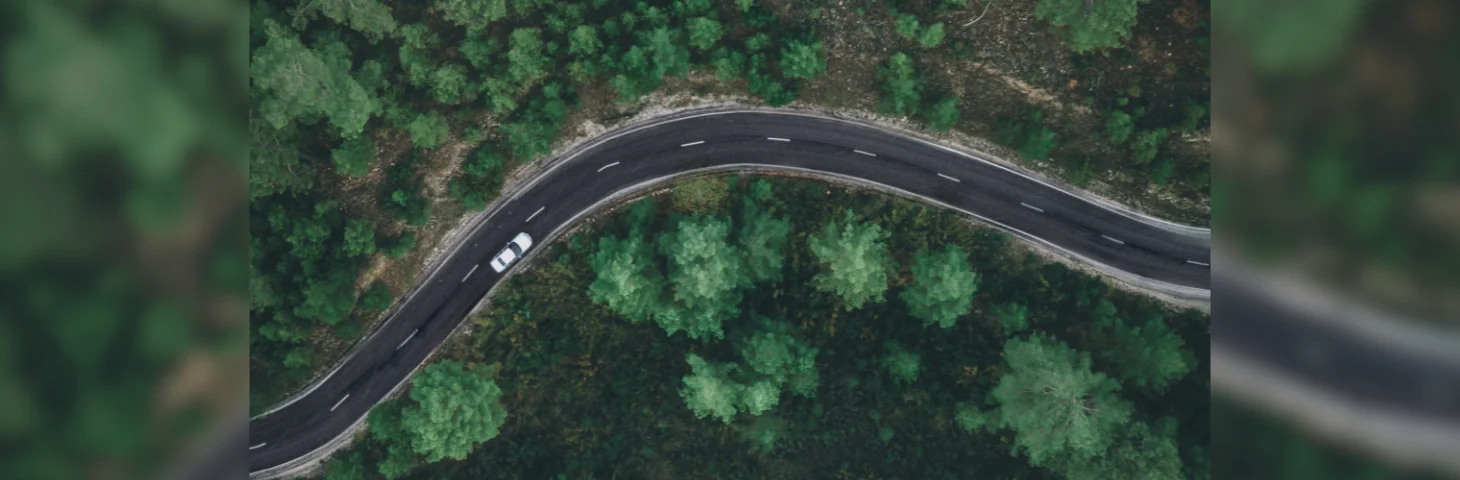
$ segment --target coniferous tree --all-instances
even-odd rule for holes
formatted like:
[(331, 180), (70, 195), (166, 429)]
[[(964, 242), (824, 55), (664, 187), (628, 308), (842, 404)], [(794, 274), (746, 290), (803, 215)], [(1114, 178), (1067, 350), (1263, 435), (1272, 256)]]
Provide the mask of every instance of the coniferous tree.
[(973, 295), (977, 291), (979, 278), (968, 263), (968, 252), (954, 245), (948, 245), (935, 253), (925, 248), (915, 252), (911, 270), (913, 277), (912, 283), (902, 292), (901, 298), (908, 304), (911, 316), (922, 320), (925, 327), (937, 323), (943, 328), (951, 328), (959, 317), (971, 312)]
[(1119, 384), (1102, 374), (1091, 372), (1089, 354), (1077, 352), (1059, 341), (1037, 334), (1025, 339), (1011, 339), (1005, 343), (1004, 356), (1010, 368), (990, 394), (998, 401), (1000, 425), (1016, 431), (1015, 445), (1027, 454), (1031, 464), (1038, 466), (1046, 465), (1053, 459), (1061, 458), (1081, 463), (1099, 455), (1113, 442), (1119, 428), (1128, 422), (1133, 407), (1117, 395)]
[(819, 290), (837, 295), (848, 310), (858, 309), (869, 302), (879, 303), (885, 300), (882, 293), (887, 289), (889, 273), (892, 268), (892, 261), (884, 241), (890, 234), (878, 225), (859, 221), (851, 210), (846, 210), (845, 217), (840, 221), (834, 220), (825, 225), (821, 233), (810, 235), (807, 241), (811, 250), (823, 267), (811, 282)]

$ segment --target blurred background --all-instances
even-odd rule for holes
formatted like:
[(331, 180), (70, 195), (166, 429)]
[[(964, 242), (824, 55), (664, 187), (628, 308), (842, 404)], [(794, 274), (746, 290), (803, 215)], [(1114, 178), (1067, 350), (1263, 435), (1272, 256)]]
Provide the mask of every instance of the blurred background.
[(1460, 123), (1456, 122), (1460, 3), (1446, 0), (1226, 0), (1213, 3), (1213, 214), (1214, 246), (1213, 363), (1213, 475), (1220, 478), (1460, 478), (1460, 306)]
[[(15, 0), (0, 3), (0, 252), (0, 443), (0, 479), (242, 478), (247, 399), (247, 143), (246, 139), (247, 3), (221, 0), (112, 2)], [(1215, 260), (1212, 475), (1241, 479), (1460, 478), (1454, 465), (1460, 445), (1460, 260), (1460, 125), (1456, 122), (1460, 3), (1447, 0), (1226, 0), (1214, 2), (1213, 221), (1219, 260)]]
[[(247, 4), (220, 0), (110, 2), (90, 1), (14, 0), (0, 2), (0, 284), (0, 479), (116, 479), (177, 477), (183, 464), (218, 451), (227, 425), (244, 426), (247, 400), (247, 261), (246, 172)], [(196, 472), (193, 478), (243, 478), (241, 462), (230, 475)]]

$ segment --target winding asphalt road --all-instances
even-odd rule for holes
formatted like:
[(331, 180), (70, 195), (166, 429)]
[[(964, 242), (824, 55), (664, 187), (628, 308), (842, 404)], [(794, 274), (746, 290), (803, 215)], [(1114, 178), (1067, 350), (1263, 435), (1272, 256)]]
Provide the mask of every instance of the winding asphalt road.
[(691, 115), (619, 133), (601, 140), (542, 174), (473, 232), (375, 334), (313, 389), (286, 405), (249, 421), (249, 466), (252, 477), (265, 478), (324, 447), (349, 430), (435, 350), (481, 298), (505, 276), (482, 266), (515, 234), (526, 231), (538, 241), (533, 250), (542, 250), (555, 234), (614, 198), (650, 188), (686, 172), (722, 169), (776, 169), (808, 172), (841, 181), (873, 185), (966, 213), (1103, 270), (1176, 295), (1210, 298), (1210, 231), (1169, 224), (1093, 201), (991, 163), (930, 143), (864, 125), (808, 115), (738, 111)]

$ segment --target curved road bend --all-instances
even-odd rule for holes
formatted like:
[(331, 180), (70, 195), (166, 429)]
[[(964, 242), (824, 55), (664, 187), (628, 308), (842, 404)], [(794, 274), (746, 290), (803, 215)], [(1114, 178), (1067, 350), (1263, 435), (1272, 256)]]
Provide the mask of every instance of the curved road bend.
[(551, 169), (490, 218), (461, 245), (360, 349), (314, 390), (289, 405), (249, 422), (249, 470), (257, 475), (310, 454), (340, 436), (410, 374), (444, 339), (501, 277), (484, 264), (515, 234), (526, 231), (545, 247), (551, 234), (609, 196), (688, 171), (735, 165), (810, 170), (900, 190), (976, 215), (1099, 264), (1139, 277), (1209, 295), (1210, 233), (1171, 227), (1105, 208), (1043, 183), (929, 143), (870, 127), (821, 117), (768, 112), (741, 112), (692, 116), (626, 133), (605, 141)]

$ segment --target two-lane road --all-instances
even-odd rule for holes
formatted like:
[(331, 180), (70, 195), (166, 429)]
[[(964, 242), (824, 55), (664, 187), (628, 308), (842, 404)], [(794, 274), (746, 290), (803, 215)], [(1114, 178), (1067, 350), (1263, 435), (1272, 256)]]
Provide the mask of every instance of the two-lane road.
[(267, 477), (318, 450), (346, 432), (436, 349), (472, 308), (503, 276), (484, 265), (513, 235), (527, 231), (536, 241), (533, 251), (545, 248), (555, 234), (616, 198), (653, 187), (684, 173), (716, 169), (791, 170), (892, 190), (972, 215), (1110, 273), (1179, 295), (1207, 298), (1210, 290), (1210, 235), (1208, 230), (1179, 227), (1094, 202), (997, 165), (932, 144), (868, 126), (815, 116), (783, 113), (736, 111), (689, 115), (656, 124), (637, 127), (609, 135), (538, 176), (470, 235), (372, 337), (320, 384), (291, 403), (249, 422), (249, 469), (256, 478)]

